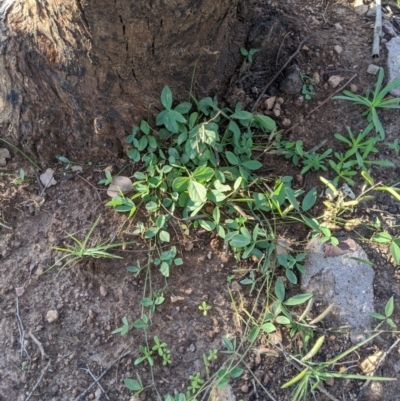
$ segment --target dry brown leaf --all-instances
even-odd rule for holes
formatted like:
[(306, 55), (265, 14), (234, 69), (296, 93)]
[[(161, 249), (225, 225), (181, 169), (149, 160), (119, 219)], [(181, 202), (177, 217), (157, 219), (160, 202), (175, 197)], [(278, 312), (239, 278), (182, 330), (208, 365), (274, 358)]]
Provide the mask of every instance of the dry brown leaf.
[(54, 170), (50, 168), (48, 168), (44, 173), (40, 175), (40, 180), (45, 187), (46, 188), (53, 186), (57, 184), (57, 182), (54, 178)]
[(347, 238), (339, 239), (339, 243), (336, 247), (330, 244), (326, 244), (324, 247), (324, 256), (325, 258), (334, 257), (349, 253), (356, 251), (357, 247), (357, 243), (352, 239), (349, 237), (345, 237)]
[(272, 357), (277, 358), (279, 357), (279, 353), (275, 350), (270, 348), (260, 348), (256, 351), (258, 351), (258, 353), (263, 354), (267, 356), (268, 356)]
[(276, 245), (276, 251), (277, 255), (283, 254), (287, 254), (291, 251), (293, 251), (294, 250), (290, 247), (291, 243), (290, 240), (287, 239), (282, 237), (278, 237)]
[(276, 332), (270, 333), (269, 333), (268, 337), (271, 343), (275, 345), (282, 343), (282, 335), (280, 331), (278, 330), (274, 331)]
[(185, 298), (181, 296), (171, 296), (170, 299), (171, 299), (171, 303), (174, 303), (179, 301), (183, 301)]
[(368, 357), (363, 361), (361, 362), (360, 366), (364, 374), (371, 373), (373, 372), (381, 359), (383, 355), (383, 351), (379, 350), (372, 355)]
[(187, 251), (191, 251), (193, 249), (194, 245), (194, 243), (192, 242), (188, 242), (190, 241), (186, 242), (185, 246), (185, 250)]

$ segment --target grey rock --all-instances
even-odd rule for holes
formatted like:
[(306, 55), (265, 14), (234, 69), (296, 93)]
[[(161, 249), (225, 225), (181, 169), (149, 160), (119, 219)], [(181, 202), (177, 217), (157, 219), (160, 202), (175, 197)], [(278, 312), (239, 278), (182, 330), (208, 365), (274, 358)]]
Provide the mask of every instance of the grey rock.
[[(400, 37), (396, 36), (386, 43), (386, 45), (388, 52), (387, 64), (388, 66), (388, 72), (389, 78), (388, 76), (389, 83), (395, 79), (400, 77)], [(400, 97), (400, 86), (390, 91), (390, 94), (396, 97)]]
[(338, 75), (332, 75), (328, 80), (329, 85), (334, 89), (335, 88), (344, 80), (344, 77), (342, 77)]
[(376, 75), (379, 71), (379, 69), (380, 67), (374, 64), (370, 64), (368, 67), (367, 72), (368, 73), (372, 75)]
[[(370, 314), (373, 310), (373, 282), (375, 274), (371, 266), (356, 259), (368, 260), (367, 255), (361, 247), (350, 239), (349, 242), (343, 241), (344, 244), (352, 243), (355, 247), (347, 249), (348, 253), (341, 254), (338, 256), (324, 257), (330, 255), (326, 248), (326, 244), (321, 243), (317, 238), (309, 242), (307, 261), (305, 265), (308, 274), (302, 276), (301, 287), (303, 291), (313, 293), (317, 300), (323, 300), (330, 304), (334, 304), (334, 310), (343, 324), (352, 326), (351, 337), (352, 342), (359, 342), (366, 338), (366, 333), (370, 328), (371, 318)], [(344, 252), (338, 247), (334, 247), (337, 253)]]
[(230, 385), (227, 386), (223, 388), (219, 388), (218, 386), (214, 386), (211, 392), (211, 401), (236, 401), (236, 398)]
[(383, 19), (382, 22), (382, 28), (384, 33), (388, 35), (392, 38), (397, 36), (394, 28), (390, 21)]
[(303, 83), (300, 76), (300, 71), (299, 67), (295, 64), (286, 69), (286, 77), (281, 81), (280, 86), (280, 90), (285, 93), (291, 95), (297, 94), (301, 91)]

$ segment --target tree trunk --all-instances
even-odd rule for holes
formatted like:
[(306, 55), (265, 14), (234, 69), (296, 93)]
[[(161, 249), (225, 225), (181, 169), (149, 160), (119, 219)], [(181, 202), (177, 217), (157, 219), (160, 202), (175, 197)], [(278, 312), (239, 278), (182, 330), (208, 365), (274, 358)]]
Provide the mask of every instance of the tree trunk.
[[(164, 85), (168, 84), (176, 96), (187, 99), (196, 62), (196, 92), (202, 94), (218, 89), (233, 73), (235, 66), (235, 53), (232, 49), (233, 30), (238, 0), (4, 0), (0, 0), (0, 115), (1, 135), (18, 146), (37, 161), (54, 160), (54, 154), (61, 154), (75, 161), (122, 156), (126, 135), (140, 119), (156, 112), (159, 106), (159, 95)], [(147, 110), (149, 104), (153, 109)]]

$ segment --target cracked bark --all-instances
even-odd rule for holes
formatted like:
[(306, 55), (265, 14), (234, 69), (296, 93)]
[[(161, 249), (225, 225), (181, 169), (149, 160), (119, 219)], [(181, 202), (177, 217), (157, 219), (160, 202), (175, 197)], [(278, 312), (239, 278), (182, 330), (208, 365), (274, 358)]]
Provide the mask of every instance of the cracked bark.
[(195, 62), (201, 56), (198, 64), (196, 87), (200, 95), (218, 90), (230, 77), (235, 67), (230, 46), (234, 36), (233, 28), (238, 0), (169, 0), (137, 0), (133, 2), (121, 0), (0, 0), (0, 135), (12, 142), (37, 161), (54, 161), (54, 154), (62, 154), (75, 161), (119, 156), (123, 154), (125, 136), (140, 119), (147, 116), (147, 106), (152, 103), (157, 109), (159, 95), (164, 85), (168, 84), (177, 96), (186, 99)]

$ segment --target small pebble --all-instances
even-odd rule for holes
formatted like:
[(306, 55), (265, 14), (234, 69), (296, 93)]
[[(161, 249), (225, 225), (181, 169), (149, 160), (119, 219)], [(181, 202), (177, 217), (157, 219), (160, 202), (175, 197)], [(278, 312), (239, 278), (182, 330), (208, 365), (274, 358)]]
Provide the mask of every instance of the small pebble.
[(283, 118), (282, 122), (281, 122), (283, 127), (287, 128), (288, 127), (291, 125), (291, 120), (287, 118)]
[(276, 97), (274, 96), (271, 97), (265, 100), (264, 105), (266, 110), (272, 110), (275, 103)]
[(95, 392), (95, 399), (98, 400), (101, 398), (102, 392), (100, 388), (98, 388)]
[(54, 310), (49, 310), (46, 315), (46, 319), (48, 323), (52, 323), (58, 321), (59, 317), (59, 315), (58, 311)]
[(275, 117), (279, 117), (281, 113), (281, 109), (279, 104), (277, 103), (276, 103), (273, 109), (273, 113)]
[(358, 87), (354, 84), (350, 84), (350, 91), (354, 93), (356, 93), (358, 89)]
[(241, 389), (242, 393), (248, 393), (249, 389), (249, 386), (246, 384), (245, 384), (241, 386)]
[(104, 286), (100, 286), (99, 290), (101, 295), (101, 296), (106, 297), (107, 295), (107, 290)]
[(328, 82), (331, 87), (332, 88), (334, 89), (335, 88), (342, 82), (344, 78), (340, 76), (336, 75), (332, 75), (329, 79)]
[(376, 75), (379, 71), (380, 67), (376, 65), (372, 64), (371, 63), (368, 67), (367, 72), (368, 73), (372, 75)]
[(341, 30), (342, 32), (343, 28), (339, 23), (336, 23), (335, 26), (336, 30), (340, 32)]
[(334, 47), (334, 51), (339, 55), (343, 52), (343, 48), (339, 45), (335, 45)]

